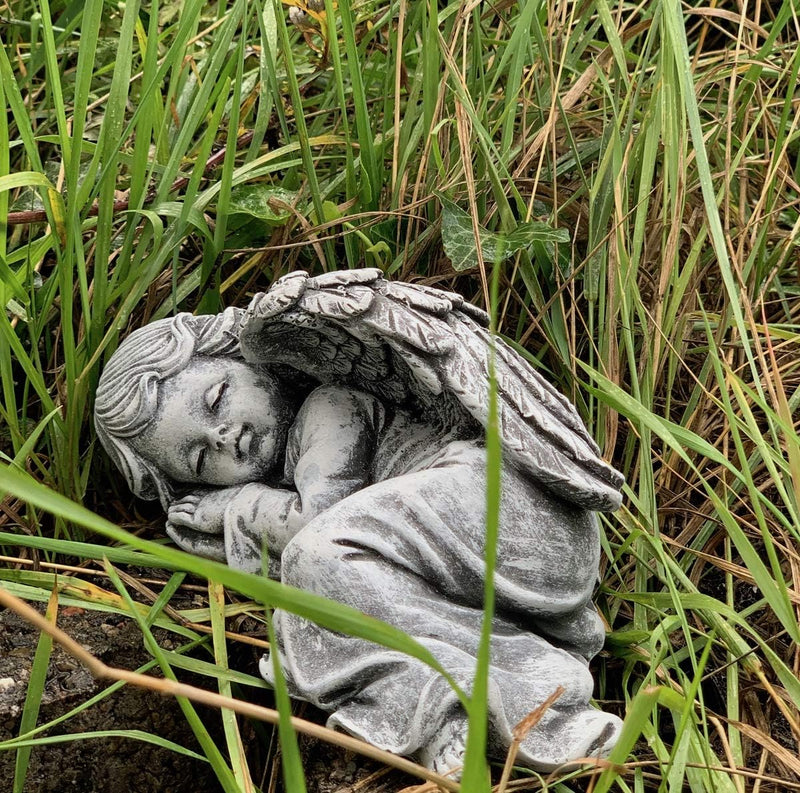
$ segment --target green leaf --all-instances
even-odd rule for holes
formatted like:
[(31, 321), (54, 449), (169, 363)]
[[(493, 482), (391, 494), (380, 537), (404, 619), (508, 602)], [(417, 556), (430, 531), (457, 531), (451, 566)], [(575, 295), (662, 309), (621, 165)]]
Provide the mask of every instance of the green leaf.
[(202, 211), (195, 206), (188, 207), (184, 202), (174, 201), (165, 201), (154, 206), (148, 216), (150, 219), (154, 215), (162, 215), (175, 218), (179, 220), (186, 221), (204, 235), (209, 240), (213, 239), (213, 235), (203, 215)]
[(322, 204), (323, 213), (322, 222), (332, 222), (340, 219), (344, 216), (336, 204), (331, 201), (324, 201)]
[(297, 198), (297, 193), (282, 188), (266, 184), (245, 184), (234, 188), (230, 197), (229, 210), (230, 214), (246, 214), (256, 218), (270, 225), (284, 225), (292, 216), (289, 206), (293, 206)]
[(527, 247), (537, 242), (542, 243), (570, 243), (570, 236), (568, 230), (563, 228), (554, 228), (541, 221), (532, 221), (525, 223), (521, 223), (506, 237), (505, 244), (510, 254)]
[[(511, 232), (507, 234), (496, 233), (479, 226), (478, 234), (483, 260), (490, 263), (503, 261), (522, 249), (526, 249), (535, 243), (568, 243), (570, 239), (567, 229), (555, 229), (539, 220), (520, 224)], [(445, 251), (454, 269), (460, 272), (478, 266), (479, 260), (472, 220), (470, 215), (445, 196), (437, 193), (442, 206), (442, 239)]]

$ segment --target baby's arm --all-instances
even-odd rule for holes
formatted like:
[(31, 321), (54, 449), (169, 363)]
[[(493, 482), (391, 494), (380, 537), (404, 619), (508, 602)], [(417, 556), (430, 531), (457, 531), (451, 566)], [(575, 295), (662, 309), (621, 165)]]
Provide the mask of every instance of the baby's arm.
[(378, 438), (385, 421), (386, 411), (380, 400), (363, 392), (341, 386), (322, 386), (311, 393), (300, 410), (288, 439), (285, 469), (285, 480), (293, 482), (300, 498), (291, 517), (303, 525), (329, 507), (369, 484)]
[[(218, 532), (224, 526), (224, 546), (228, 564), (252, 572), (261, 572), (263, 547), (268, 549), (271, 559), (270, 574), (277, 574), (277, 560), (290, 539), (316, 515), (370, 483), (370, 473), (378, 435), (384, 421), (385, 411), (379, 400), (367, 394), (338, 386), (322, 386), (314, 391), (303, 404), (290, 432), (286, 454), (285, 481), (294, 483), (296, 491), (255, 483), (218, 491), (207, 496), (191, 497), (176, 503), (170, 511), (170, 520), (197, 531)], [(193, 515), (203, 520), (192, 527), (188, 521)], [(170, 533), (178, 542), (177, 530)]]

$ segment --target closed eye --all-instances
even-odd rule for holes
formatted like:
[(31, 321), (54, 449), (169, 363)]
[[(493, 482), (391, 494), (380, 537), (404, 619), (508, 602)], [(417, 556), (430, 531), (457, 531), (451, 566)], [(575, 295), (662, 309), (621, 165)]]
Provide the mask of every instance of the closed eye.
[(211, 387), (206, 393), (206, 404), (208, 408), (212, 413), (216, 413), (225, 392), (226, 392), (228, 385), (227, 380), (224, 380), (219, 383)]
[(202, 473), (205, 463), (207, 448), (204, 446), (199, 449), (195, 465), (195, 470), (196, 476), (200, 477)]

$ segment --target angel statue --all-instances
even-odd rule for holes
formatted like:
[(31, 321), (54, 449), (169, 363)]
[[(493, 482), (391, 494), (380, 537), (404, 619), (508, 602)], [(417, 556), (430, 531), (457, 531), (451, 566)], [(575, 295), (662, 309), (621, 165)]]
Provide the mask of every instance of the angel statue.
[[(107, 362), (96, 394), (95, 425), (100, 441), (137, 496), (161, 501), (168, 515), (167, 533), (180, 547), (250, 572), (261, 572), (266, 559), (269, 576), (348, 605), (402, 629), (428, 648), (466, 691), (471, 687), (482, 620), (486, 484), (484, 429), (489, 409), (490, 338), (487, 315), (455, 294), (421, 285), (386, 281), (379, 269), (360, 269), (316, 276), (294, 271), (254, 298), (247, 309), (228, 308), (219, 315), (193, 316), (185, 312), (131, 332)], [(593, 683), (587, 664), (604, 643), (604, 626), (590, 598), (599, 571), (599, 512), (618, 508), (623, 477), (604, 461), (573, 407), (509, 346), (497, 339), (494, 363), (503, 454), (490, 677), (490, 755), (501, 757), (512, 742), (512, 728), (561, 686), (566, 690), (521, 744), (516, 762), (546, 771), (576, 759), (607, 754), (619, 736), (620, 719), (590, 706)], [(462, 764), (468, 720), (446, 679), (422, 662), (372, 643), (325, 629), (293, 614), (277, 610), (274, 617), (280, 659), (291, 694), (328, 712), (328, 723), (383, 749), (412, 757), (441, 774)], [(270, 664), (262, 662), (261, 672), (270, 680)]]

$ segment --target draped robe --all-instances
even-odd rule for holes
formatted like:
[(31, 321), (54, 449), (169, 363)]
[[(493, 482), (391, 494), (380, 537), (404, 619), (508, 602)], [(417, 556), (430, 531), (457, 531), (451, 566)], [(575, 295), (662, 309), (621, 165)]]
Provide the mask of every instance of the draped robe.
[[(455, 437), (353, 388), (321, 385), (307, 397), (290, 430), (282, 482), (277, 487), (262, 482), (245, 485), (224, 511), (225, 545), (228, 564), (253, 572), (261, 572), (264, 548), (269, 555), (269, 573), (285, 583), (339, 601), (404, 630), (429, 649), (467, 692), (471, 687), (483, 613), (486, 494), (486, 453), (481, 437)], [(511, 742), (513, 727), (562, 685), (565, 692), (521, 745), (517, 761), (545, 771), (589, 753), (604, 754), (617, 737), (620, 721), (589, 706), (593, 686), (587, 663), (603, 644), (604, 627), (590, 599), (599, 565), (599, 529), (596, 514), (566, 502), (506, 463), (501, 470), (501, 499), (489, 681), (490, 751), (500, 757)], [(462, 756), (466, 725), (464, 710), (444, 678), (422, 662), (370, 642), (333, 632), (286, 611), (274, 612), (280, 660), (291, 694), (329, 712), (329, 723), (389, 751), (420, 757), (429, 767), (445, 770)], [(272, 667), (266, 658), (261, 671), (270, 680)]]

